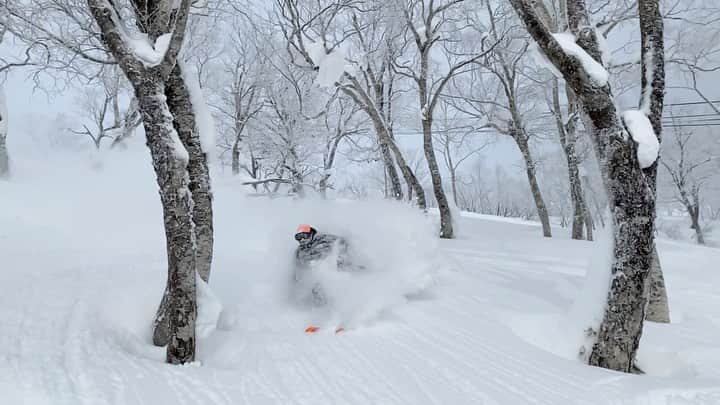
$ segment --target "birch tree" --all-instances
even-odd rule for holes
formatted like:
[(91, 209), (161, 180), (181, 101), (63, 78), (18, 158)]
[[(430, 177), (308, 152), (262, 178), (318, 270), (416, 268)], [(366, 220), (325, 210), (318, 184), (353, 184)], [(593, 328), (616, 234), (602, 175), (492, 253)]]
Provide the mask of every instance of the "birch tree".
[[(457, 27), (456, 22), (462, 21), (461, 14), (457, 13), (462, 0), (437, 1), (433, 0), (412, 0), (399, 4), (407, 31), (406, 44), (404, 48), (408, 53), (414, 47), (413, 55), (394, 65), (398, 73), (410, 79), (416, 85), (423, 138), (423, 149), (430, 174), (434, 194), (440, 214), (440, 238), (454, 238), (452, 215), (442, 183), (442, 177), (436, 156), (433, 141), (433, 115), (445, 88), (452, 78), (471, 69), (473, 63), (481, 59), (493, 49), (494, 45), (486, 47), (486, 37), (481, 37), (477, 49), (464, 52), (452, 44), (457, 41), (452, 38), (452, 29)], [(438, 69), (433, 69), (432, 61), (433, 50), (442, 48), (445, 54), (447, 67), (442, 73), (438, 73)]]
[[(424, 210), (427, 206), (424, 190), (392, 135), (392, 113), (393, 77), (390, 67), (396, 54), (392, 44), (394, 34), (387, 22), (382, 19), (384, 8), (377, 3), (370, 3), (375, 7), (358, 14), (360, 1), (346, 0), (338, 2), (318, 2), (317, 7), (303, 6), (300, 0), (277, 0), (278, 17), (291, 54), (299, 56), (306, 66), (322, 75), (328, 66), (320, 63), (343, 45), (347, 45), (351, 38), (357, 42), (359, 56), (353, 63), (354, 71), (344, 70), (330, 83), (351, 98), (366, 114), (372, 123), (381, 148), (385, 169), (391, 179), (394, 199), (403, 198), (394, 164), (386, 150), (390, 151), (408, 186), (408, 195), (414, 197), (418, 206)], [(336, 21), (342, 19), (346, 26), (338, 30)], [(363, 19), (372, 11), (369, 22)]]
[[(168, 284), (164, 300), (167, 304), (164, 316), (168, 319), (169, 335), (167, 350), (167, 362), (177, 364), (193, 361), (195, 356), (196, 280), (197, 260), (195, 226), (193, 215), (193, 197), (190, 191), (190, 153), (196, 157), (196, 151), (187, 151), (200, 146), (196, 130), (182, 121), (181, 111), (193, 115), (192, 107), (183, 102), (190, 98), (181, 94), (185, 88), (177, 58), (182, 46), (190, 7), (190, 0), (152, 2), (134, 1), (131, 9), (119, 9), (115, 3), (99, 0), (87, 0), (87, 5), (102, 34), (102, 39), (133, 87), (143, 119), (143, 123), (160, 191), (168, 250)], [(129, 41), (130, 36), (137, 34), (126, 21), (136, 21), (137, 30), (147, 36), (146, 49), (140, 49)], [(187, 140), (184, 145), (180, 138)]]
[(701, 151), (694, 131), (681, 125), (676, 121), (677, 125), (673, 127), (668, 142), (663, 150), (663, 158), (661, 162), (675, 189), (674, 199), (684, 207), (690, 219), (690, 227), (694, 230), (697, 244), (705, 245), (705, 238), (700, 220), (701, 210), (701, 194), (712, 173), (707, 170), (716, 159), (712, 154), (712, 149), (703, 144)]
[(587, 127), (591, 133), (609, 199), (613, 225), (614, 248), (610, 272), (612, 276), (602, 323), (596, 333), (596, 341), (588, 358), (589, 364), (625, 372), (635, 372), (635, 357), (640, 341), (647, 302), (646, 284), (653, 261), (657, 146), (662, 129), (661, 123), (664, 95), (664, 74), (663, 23), (657, 0), (640, 0), (638, 4), (641, 38), (641, 94), (640, 110), (622, 113), (618, 111), (603, 67), (597, 33), (590, 23), (585, 0), (567, 0), (568, 24), (572, 39), (565, 34), (552, 34), (540, 15), (544, 5), (528, 0), (511, 0), (512, 5), (543, 53), (561, 74), (582, 105)]
[[(9, 130), (9, 121), (7, 105), (5, 97), (4, 85), (0, 81), (0, 180), (9, 178), (10, 174), (10, 159), (7, 147), (7, 137)], [(0, 45), (1, 45), (6, 34), (7, 28), (7, 23), (3, 18), (0, 22)], [(0, 74), (7, 72), (14, 64), (3, 61), (0, 67)]]
[(3, 86), (0, 86), (0, 179), (7, 179), (10, 175), (10, 160), (6, 142), (8, 131), (8, 113)]
[(439, 127), (434, 135), (437, 143), (440, 147), (442, 160), (449, 174), (453, 201), (454, 205), (459, 207), (458, 185), (460, 173), (459, 172), (460, 166), (472, 157), (476, 157), (483, 149), (489, 145), (488, 140), (478, 140), (479, 129), (472, 126), (458, 126), (457, 122), (461, 112), (451, 107), (451, 104), (443, 102), (440, 108), (440, 116), (438, 120)]
[[(552, 236), (548, 209), (539, 184), (537, 173), (537, 162), (531, 151), (532, 130), (528, 126), (528, 116), (532, 117), (533, 101), (534, 95), (531, 89), (538, 86), (536, 81), (528, 80), (529, 74), (525, 61), (529, 44), (524, 35), (518, 35), (516, 23), (510, 17), (511, 10), (503, 5), (495, 7), (489, 1), (485, 3), (489, 26), (488, 35), (492, 41), (501, 44), (495, 51), (474, 63), (492, 74), (495, 80), (486, 87), (481, 73), (470, 73), (470, 86), (460, 84), (455, 86), (458, 95), (456, 105), (460, 105), (465, 113), (480, 120), (487, 121), (487, 125), (502, 134), (511, 138), (516, 145), (523, 159), (528, 182), (542, 228), (543, 236), (548, 237)], [(485, 28), (476, 18), (472, 26), (475, 31), (480, 32)], [(484, 94), (500, 93), (502, 97), (488, 97)], [(461, 87), (468, 87), (473, 92), (469, 94)]]
[[(571, 232), (571, 238), (576, 240), (583, 239), (584, 233), (587, 240), (593, 240), (593, 224), (592, 217), (585, 199), (579, 165), (580, 161), (577, 149), (579, 117), (579, 108), (572, 93), (559, 83), (557, 78), (553, 78), (551, 92), (551, 112), (555, 119), (561, 146), (567, 163), (570, 194), (573, 210)], [(561, 102), (561, 90), (565, 90), (566, 99), (569, 104), (564, 114)]]

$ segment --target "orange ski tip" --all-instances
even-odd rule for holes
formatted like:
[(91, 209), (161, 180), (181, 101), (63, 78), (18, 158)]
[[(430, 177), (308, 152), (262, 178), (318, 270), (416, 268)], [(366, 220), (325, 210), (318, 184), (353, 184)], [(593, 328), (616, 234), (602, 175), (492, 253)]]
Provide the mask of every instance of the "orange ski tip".
[(345, 331), (345, 329), (341, 327), (338, 327), (335, 331), (336, 335), (337, 333), (341, 333)]
[(306, 334), (307, 333), (313, 333), (320, 329), (316, 326), (310, 326), (305, 329)]

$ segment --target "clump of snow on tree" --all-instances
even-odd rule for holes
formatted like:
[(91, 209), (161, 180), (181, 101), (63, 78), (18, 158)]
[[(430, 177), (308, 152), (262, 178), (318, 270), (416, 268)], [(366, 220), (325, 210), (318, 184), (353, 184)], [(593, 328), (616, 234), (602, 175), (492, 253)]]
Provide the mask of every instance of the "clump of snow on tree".
[(125, 41), (134, 55), (142, 61), (145, 66), (150, 67), (158, 66), (163, 60), (168, 49), (172, 35), (169, 33), (160, 35), (153, 44), (149, 39), (146, 34), (137, 33), (133, 33), (126, 36)]
[(160, 65), (164, 59), (172, 38), (172, 33), (166, 33), (159, 36), (155, 41), (151, 41), (146, 33), (136, 31), (130, 32), (122, 19), (115, 11), (115, 7), (106, 2), (105, 6), (109, 12), (116, 28), (116, 32), (121, 36), (123, 41), (129, 49), (131, 53), (139, 59), (147, 67), (154, 67)]
[(597, 61), (581, 48), (575, 41), (575, 36), (569, 33), (557, 33), (552, 35), (567, 54), (577, 59), (582, 65), (586, 73), (595, 84), (599, 86), (605, 86), (607, 83), (609, 78), (609, 74), (602, 64)]
[(313, 62), (318, 68), (318, 74), (315, 80), (316, 84), (321, 87), (333, 87), (341, 78), (345, 71), (349, 71), (351, 67), (347, 65), (344, 54), (338, 48), (328, 54), (325, 49), (322, 43), (309, 42), (306, 46), (309, 55)]
[(189, 162), (189, 154), (180, 139), (173, 125), (173, 119), (174, 119), (167, 106), (167, 97), (162, 93), (154, 95), (158, 100), (159, 105), (163, 106), (163, 113), (166, 118), (167, 126), (168, 126), (167, 131), (170, 135), (170, 147), (173, 148), (174, 154), (176, 158), (186, 163)]
[(204, 94), (198, 79), (198, 75), (196, 70), (187, 66), (184, 62), (178, 61), (181, 65), (181, 71), (190, 96), (190, 99), (195, 116), (197, 130), (199, 131), (199, 137), (202, 149), (209, 161), (213, 161), (215, 148), (215, 138), (216, 138), (214, 121), (212, 115), (208, 109)]
[(635, 142), (637, 143), (637, 157), (641, 168), (648, 168), (657, 160), (660, 146), (658, 139), (648, 118), (642, 111), (636, 110), (626, 110), (622, 116), (625, 126)]

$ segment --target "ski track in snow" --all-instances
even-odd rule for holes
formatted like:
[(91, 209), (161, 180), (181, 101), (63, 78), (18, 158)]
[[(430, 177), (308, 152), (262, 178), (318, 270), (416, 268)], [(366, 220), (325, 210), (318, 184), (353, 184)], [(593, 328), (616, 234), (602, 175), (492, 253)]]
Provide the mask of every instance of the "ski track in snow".
[[(720, 346), (716, 343), (720, 328), (720, 296), (714, 288), (720, 276), (701, 272), (720, 259), (720, 250), (660, 243), (675, 324), (647, 326), (641, 350), (675, 353), (684, 363), (670, 365), (670, 376), (628, 376), (590, 367), (554, 355), (512, 331), (510, 315), (543, 317), (566, 310), (579, 288), (594, 244), (558, 238), (541, 239), (538, 227), (465, 217), (462, 227), (467, 238), (442, 242), (441, 252), (453, 266), (439, 275), (438, 285), (370, 323), (362, 324), (338, 335), (324, 329), (312, 336), (303, 334), (305, 313), (258, 309), (265, 303), (249, 298), (221, 296), (229, 313), (238, 323), (199, 341), (199, 360), (204, 364), (181, 367), (163, 364), (164, 353), (133, 327), (151, 319), (163, 284), (162, 252), (132, 254), (142, 242), (130, 242), (126, 249), (109, 246), (96, 252), (83, 247), (83, 240), (66, 241), (62, 233), (45, 232), (40, 244), (37, 226), (12, 217), (0, 217), (0, 225), (13, 225), (12, 246), (0, 245), (0, 257), (7, 258), (0, 280), (6, 291), (0, 297), (0, 403), (5, 404), (319, 404), (720, 404)], [(223, 273), (227, 260), (218, 260), (212, 277), (219, 283), (243, 282), (236, 274)], [(703, 279), (687, 276), (687, 271), (708, 275)], [(130, 321), (121, 317), (123, 311), (136, 314)], [(229, 245), (218, 244), (219, 257)], [(114, 266), (120, 259), (132, 266)]]

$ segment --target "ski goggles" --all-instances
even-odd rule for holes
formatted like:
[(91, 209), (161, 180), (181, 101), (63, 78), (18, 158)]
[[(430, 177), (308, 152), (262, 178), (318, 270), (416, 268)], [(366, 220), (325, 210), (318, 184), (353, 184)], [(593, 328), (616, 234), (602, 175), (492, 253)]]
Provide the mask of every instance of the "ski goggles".
[(312, 233), (310, 232), (300, 232), (295, 234), (295, 240), (299, 242), (310, 240), (312, 237)]

